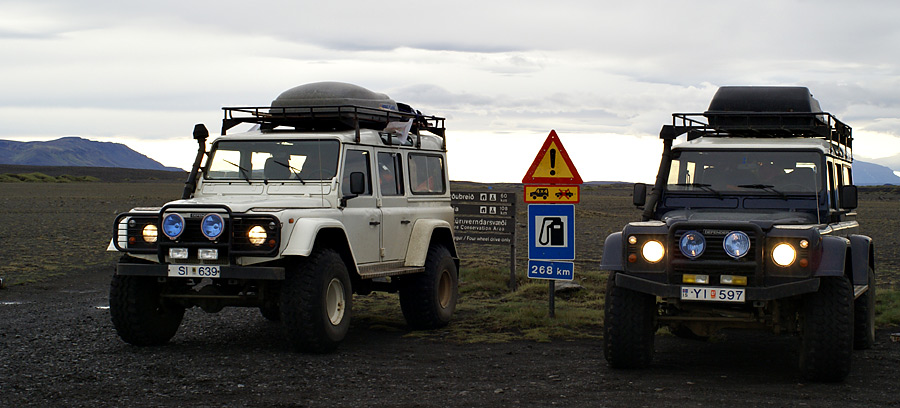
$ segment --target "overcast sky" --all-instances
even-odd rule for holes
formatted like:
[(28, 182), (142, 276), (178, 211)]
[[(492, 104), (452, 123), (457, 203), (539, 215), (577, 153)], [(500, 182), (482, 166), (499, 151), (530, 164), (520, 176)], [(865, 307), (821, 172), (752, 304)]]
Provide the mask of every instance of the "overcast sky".
[(190, 134), (195, 123), (205, 123), (214, 136), (221, 128), (221, 106), (268, 105), (280, 92), (301, 84), (328, 80), (354, 83), (411, 105), (425, 113), (447, 117), (451, 179), (519, 183), (551, 129), (555, 129), (584, 180), (652, 181), (662, 147), (657, 137), (661, 125), (671, 121), (671, 112), (702, 112), (719, 85), (807, 85), (824, 108), (854, 127), (856, 158), (872, 159), (900, 154), (900, 2), (892, 1), (542, 1), (275, 1), (166, 1), (139, 2), (83, 1), (0, 1), (0, 140), (47, 140), (68, 136), (124, 143), (166, 165), (188, 168), (196, 148)]

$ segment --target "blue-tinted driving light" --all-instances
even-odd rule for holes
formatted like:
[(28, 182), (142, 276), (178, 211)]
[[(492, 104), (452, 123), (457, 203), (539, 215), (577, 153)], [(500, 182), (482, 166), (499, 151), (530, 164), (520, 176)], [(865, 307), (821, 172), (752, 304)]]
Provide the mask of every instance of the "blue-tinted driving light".
[(184, 230), (184, 220), (182, 216), (178, 214), (167, 214), (163, 220), (162, 224), (162, 228), (163, 232), (169, 239), (174, 240), (181, 235)]
[(690, 259), (695, 259), (702, 255), (706, 247), (705, 237), (697, 231), (688, 231), (680, 238), (680, 249), (683, 255)]
[(726, 253), (734, 259), (738, 259), (746, 255), (749, 251), (751, 244), (749, 236), (745, 233), (740, 231), (732, 231), (726, 235), (723, 241), (723, 246)]
[(211, 240), (218, 238), (222, 233), (224, 229), (224, 219), (218, 214), (212, 213), (205, 216), (202, 220), (201, 225), (201, 229), (204, 236)]

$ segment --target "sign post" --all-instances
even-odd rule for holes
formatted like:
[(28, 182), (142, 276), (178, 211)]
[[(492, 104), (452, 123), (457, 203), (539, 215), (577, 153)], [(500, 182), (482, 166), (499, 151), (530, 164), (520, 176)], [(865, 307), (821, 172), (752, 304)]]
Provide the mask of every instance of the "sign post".
[(517, 288), (515, 273), (515, 267), (516, 251), (515, 246), (516, 214), (515, 203), (516, 205), (515, 193), (492, 191), (481, 191), (477, 192), (457, 192), (451, 193), (451, 204), (455, 210), (454, 227), (454, 237), (458, 244), (510, 245), (510, 277), (509, 288), (514, 292)]
[(557, 135), (552, 129), (522, 181), (524, 185), (524, 200), (528, 205), (528, 236), (529, 248), (528, 277), (532, 279), (544, 279), (549, 281), (549, 317), (555, 317), (555, 280), (572, 280), (574, 276), (575, 242), (575, 233), (574, 204), (580, 202), (580, 186), (583, 182)]

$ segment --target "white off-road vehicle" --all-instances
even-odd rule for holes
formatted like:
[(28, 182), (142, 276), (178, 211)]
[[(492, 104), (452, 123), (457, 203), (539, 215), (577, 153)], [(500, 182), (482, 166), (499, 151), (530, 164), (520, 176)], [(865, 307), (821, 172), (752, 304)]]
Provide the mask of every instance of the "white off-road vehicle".
[[(606, 358), (612, 367), (643, 367), (651, 363), (655, 331), (661, 326), (682, 337), (705, 338), (723, 328), (755, 329), (800, 335), (799, 366), (805, 378), (820, 381), (841, 381), (850, 373), (851, 349), (868, 349), (874, 344), (875, 258), (873, 239), (860, 234), (856, 218), (857, 190), (852, 178), (852, 129), (822, 109), (806, 87), (721, 87), (704, 113), (674, 113), (672, 124), (663, 126), (660, 134), (664, 147), (657, 180), (648, 198), (645, 184), (635, 185), (634, 204), (644, 209), (642, 222), (633, 222), (606, 238), (601, 267), (610, 272), (605, 302), (604, 349)], [(682, 134), (687, 140), (672, 144)]]
[[(423, 114), (382, 94), (344, 83), (326, 82), (304, 85), (285, 91), (267, 107), (225, 107), (222, 133), (206, 152), (207, 131), (203, 125), (195, 126), (194, 137), (201, 145), (181, 199), (157, 208), (137, 208), (116, 217), (110, 250), (124, 252), (110, 284), (110, 312), (120, 338), (133, 345), (157, 345), (169, 342), (180, 326), (185, 309), (196, 306), (207, 312), (218, 312), (227, 306), (258, 307), (264, 317), (282, 323), (290, 343), (300, 351), (326, 352), (334, 349), (349, 331), (353, 293), (366, 294), (376, 290), (399, 292), (400, 305), (407, 323), (414, 328), (437, 328), (448, 324), (457, 302), (458, 260), (452, 233), (453, 218), (448, 179), (444, 119)], [(249, 132), (230, 134), (226, 132), (239, 124), (252, 124)]]

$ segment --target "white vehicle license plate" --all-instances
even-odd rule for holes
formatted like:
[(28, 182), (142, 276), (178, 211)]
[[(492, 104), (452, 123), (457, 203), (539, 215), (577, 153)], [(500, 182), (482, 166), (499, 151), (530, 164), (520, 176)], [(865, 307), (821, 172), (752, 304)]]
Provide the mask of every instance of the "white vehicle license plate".
[(745, 302), (745, 289), (735, 288), (713, 287), (682, 286), (681, 299), (684, 300), (710, 301), (733, 302)]
[(205, 277), (216, 278), (220, 277), (220, 267), (216, 265), (168, 265), (168, 277)]

